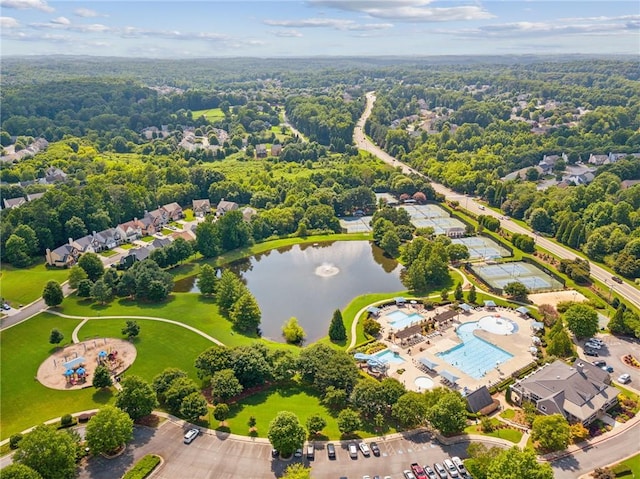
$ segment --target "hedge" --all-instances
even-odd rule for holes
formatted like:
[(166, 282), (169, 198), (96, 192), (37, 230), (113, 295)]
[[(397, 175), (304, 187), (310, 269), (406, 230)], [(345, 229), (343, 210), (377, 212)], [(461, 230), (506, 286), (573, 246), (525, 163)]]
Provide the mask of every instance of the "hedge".
[(122, 479), (143, 479), (149, 476), (152, 471), (157, 467), (161, 460), (160, 456), (150, 454), (145, 456), (134, 466), (122, 476)]

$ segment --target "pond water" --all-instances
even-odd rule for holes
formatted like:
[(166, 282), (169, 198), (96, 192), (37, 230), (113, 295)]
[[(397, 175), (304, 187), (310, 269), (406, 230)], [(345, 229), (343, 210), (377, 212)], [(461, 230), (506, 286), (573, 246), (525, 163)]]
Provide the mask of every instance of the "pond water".
[[(284, 343), (281, 331), (283, 324), (293, 315), (306, 332), (306, 344), (312, 343), (326, 335), (334, 309), (342, 309), (355, 297), (366, 293), (385, 292), (397, 292), (405, 289), (400, 280), (401, 265), (383, 255), (382, 250), (369, 241), (336, 241), (292, 246), (273, 250), (229, 265), (232, 270), (241, 276), (259, 304), (262, 314), (261, 330), (264, 337)], [(197, 292), (196, 278), (192, 277), (176, 282), (175, 290)]]

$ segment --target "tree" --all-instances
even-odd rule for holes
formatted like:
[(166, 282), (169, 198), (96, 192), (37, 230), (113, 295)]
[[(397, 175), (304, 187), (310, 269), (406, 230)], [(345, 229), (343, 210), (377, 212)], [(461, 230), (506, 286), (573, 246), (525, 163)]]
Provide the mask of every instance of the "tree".
[(287, 467), (283, 476), (282, 475), (282, 479), (311, 479), (311, 467), (305, 467), (304, 464), (296, 463), (297, 464), (292, 464)]
[(269, 352), (267, 348), (263, 344), (257, 343), (247, 346), (240, 346), (233, 349), (231, 363), (236, 377), (245, 388), (250, 388), (262, 384), (271, 379), (272, 372), (270, 364), (268, 360)]
[(557, 321), (549, 335), (548, 345), (547, 346), (547, 354), (559, 357), (570, 357), (573, 353), (573, 344), (567, 332), (563, 326), (561, 321)]
[(118, 271), (114, 268), (107, 268), (103, 274), (102, 279), (107, 286), (115, 290), (118, 285), (120, 277)]
[(336, 350), (325, 344), (317, 343), (302, 350), (299, 357), (299, 364), (298, 368), (303, 380), (311, 384), (319, 391), (326, 391), (329, 386), (344, 390), (349, 394), (358, 380), (358, 369), (354, 362), (352, 357), (344, 351)]
[(318, 414), (313, 415), (309, 416), (306, 422), (306, 426), (309, 433), (309, 435), (313, 436), (317, 434), (321, 431), (326, 427), (326, 420), (322, 416)]
[(134, 421), (152, 413), (153, 409), (158, 405), (155, 392), (151, 385), (138, 376), (132, 375), (123, 379), (121, 383), (122, 389), (117, 393), (115, 406), (127, 413)]
[(43, 479), (41, 475), (36, 471), (30, 467), (23, 464), (13, 463), (2, 469), (2, 479)]
[(62, 303), (64, 297), (62, 289), (59, 283), (53, 280), (51, 280), (46, 283), (42, 295), (46, 305), (50, 307), (55, 307)]
[(221, 404), (216, 405), (214, 409), (213, 415), (216, 420), (220, 422), (224, 422), (228, 416), (230, 411), (228, 405), (224, 403), (219, 403)]
[(197, 370), (198, 378), (203, 379), (213, 376), (217, 372), (231, 367), (231, 354), (230, 349), (224, 346), (214, 345), (203, 352), (196, 358), (194, 366)]
[(126, 336), (130, 340), (138, 336), (140, 332), (140, 326), (136, 321), (132, 320), (127, 320), (125, 326), (122, 328), (121, 333)]
[(197, 422), (200, 418), (208, 413), (207, 401), (200, 392), (194, 392), (183, 398), (180, 408), (180, 415), (188, 421), (193, 423)]
[(353, 411), (355, 410), (348, 408), (341, 411), (338, 416), (337, 421), (339, 430), (343, 435), (347, 435), (358, 430), (362, 427), (360, 416), (357, 411)]
[(106, 304), (112, 298), (113, 292), (112, 288), (105, 283), (103, 279), (98, 279), (93, 285), (91, 289), (91, 295), (93, 299), (97, 301), (101, 304)]
[(77, 289), (79, 285), (80, 281), (84, 280), (88, 278), (87, 273), (80, 266), (76, 265), (70, 269), (68, 278), (68, 282), (69, 286), (73, 289)]
[(187, 373), (177, 368), (167, 368), (153, 378), (152, 386), (157, 395), (160, 402), (164, 402), (166, 392), (169, 388), (174, 380), (180, 378), (187, 378)]
[[(77, 294), (78, 297), (86, 298), (91, 296), (91, 290), (93, 286), (93, 283), (88, 279), (83, 279), (78, 283)], [(80, 270), (83, 271), (84, 273), (84, 270)]]
[(450, 391), (442, 396), (428, 411), (428, 419), (430, 423), (444, 435), (452, 435), (463, 430), (466, 425), (466, 402), (458, 392)]
[(611, 333), (616, 334), (628, 334), (628, 328), (624, 320), (624, 315), (626, 308), (622, 303), (617, 308), (615, 313), (607, 325)]
[(454, 291), (454, 297), (456, 301), (461, 301), (463, 300), (463, 296), (462, 285), (460, 282), (458, 282)]
[(217, 303), (221, 310), (225, 314), (229, 314), (234, 305), (242, 294), (246, 288), (235, 274), (229, 270), (224, 270), (216, 286), (216, 295)]
[(251, 332), (255, 331), (259, 327), (261, 319), (261, 312), (258, 304), (254, 297), (250, 292), (246, 291), (242, 296), (240, 296), (234, 305), (230, 313), (230, 318), (234, 324), (235, 328), (240, 331)]
[(195, 392), (199, 391), (197, 384), (192, 380), (186, 377), (178, 377), (172, 381), (169, 387), (164, 394), (165, 403), (170, 412), (174, 414), (179, 413), (184, 398)]
[(89, 279), (94, 282), (101, 278), (104, 272), (104, 267), (102, 262), (97, 254), (93, 253), (84, 253), (78, 261), (78, 265), (87, 273)]
[(64, 227), (65, 232), (68, 237), (77, 239), (82, 237), (87, 234), (87, 229), (83, 220), (76, 216), (74, 216), (65, 222)]
[(201, 294), (208, 296), (213, 294), (215, 292), (216, 280), (216, 270), (211, 266), (205, 263), (200, 269), (200, 271), (197, 284)]
[(343, 341), (347, 339), (346, 331), (343, 320), (341, 312), (339, 309), (336, 309), (333, 314), (329, 329), (329, 337), (331, 341)]
[(553, 229), (553, 222), (546, 209), (542, 208), (535, 208), (531, 213), (529, 217), (529, 221), (531, 228), (535, 231), (543, 232), (547, 233), (551, 233)]
[(397, 257), (399, 253), (399, 249), (401, 242), (397, 232), (393, 229), (385, 232), (380, 241), (380, 246), (387, 255), (393, 258)]
[(49, 338), (49, 343), (57, 345), (58, 344), (64, 339), (64, 336), (62, 332), (61, 332), (56, 328), (55, 328), (51, 330)]
[(25, 239), (17, 235), (13, 234), (10, 235), (5, 244), (4, 251), (4, 255), (9, 263), (16, 267), (21, 268), (28, 266), (32, 262), (29, 252), (29, 247)]
[(555, 414), (551, 415), (540, 415), (535, 418), (532, 425), (531, 436), (533, 441), (537, 441), (540, 448), (547, 452), (559, 451), (566, 449), (569, 444), (571, 436), (570, 426), (566, 419), (561, 414)]
[(196, 235), (196, 244), (195, 249), (202, 254), (204, 258), (212, 258), (218, 255), (220, 251), (220, 241), (217, 226), (209, 221), (205, 221), (197, 225), (195, 233)]
[(107, 367), (103, 365), (98, 365), (95, 370), (93, 379), (92, 384), (96, 389), (99, 389), (111, 387), (113, 384), (111, 377), (111, 373)]
[(424, 423), (427, 416), (427, 406), (421, 394), (413, 391), (409, 391), (402, 395), (392, 407), (392, 414), (403, 427), (410, 429), (417, 427)]
[(570, 331), (574, 333), (576, 337), (581, 338), (590, 337), (597, 333), (598, 329), (598, 316), (596, 312), (592, 307), (582, 304), (574, 304), (566, 310), (563, 316)]
[(470, 459), (464, 462), (471, 476), (476, 479), (487, 479), (487, 471), (489, 466), (502, 450), (501, 448), (495, 447), (488, 448), (484, 444), (477, 442), (473, 442), (468, 445), (467, 452)]
[(467, 301), (472, 304), (474, 304), (475, 303), (477, 298), (477, 294), (476, 290), (475, 285), (472, 284), (467, 296)]
[(365, 335), (372, 337), (377, 337), (381, 329), (381, 325), (375, 320), (370, 317), (368, 317), (363, 320), (362, 324)]
[(78, 444), (74, 437), (65, 430), (56, 430), (55, 426), (42, 424), (38, 426), (23, 438), (20, 443), (20, 447), (15, 453), (13, 458), (14, 462), (27, 466), (36, 471), (44, 479), (70, 479), (75, 477), (76, 467), (76, 460), (78, 449)]
[(282, 333), (287, 343), (294, 344), (300, 344), (304, 341), (305, 335), (304, 329), (299, 325), (296, 317), (291, 317), (284, 325), (282, 329)]
[(344, 408), (346, 404), (348, 396), (345, 390), (341, 389), (338, 389), (333, 386), (328, 386), (324, 392), (324, 395), (322, 399), (322, 404), (331, 409), (335, 410)]
[(375, 380), (367, 379), (361, 379), (355, 386), (350, 396), (350, 403), (364, 415), (368, 419), (373, 418), (377, 413), (386, 412), (387, 402), (382, 390), (381, 383)]
[(267, 436), (273, 447), (279, 451), (285, 457), (293, 453), (297, 448), (301, 447), (305, 439), (306, 433), (298, 418), (294, 413), (287, 411), (280, 411), (270, 423)]
[(39, 250), (39, 241), (36, 233), (33, 228), (26, 224), (20, 224), (13, 232), (13, 234), (24, 239), (27, 247), (26, 251), (29, 256), (33, 256), (37, 254)]
[(242, 392), (243, 387), (235, 375), (233, 369), (224, 369), (214, 373), (211, 379), (211, 392), (214, 399), (224, 402), (231, 398), (236, 396)]
[(121, 447), (133, 439), (133, 421), (128, 414), (117, 408), (110, 406), (106, 406), (101, 409), (88, 422), (86, 428), (86, 437), (87, 445), (94, 454), (99, 454), (103, 453), (107, 454), (115, 452)]
[(550, 464), (545, 462), (541, 463), (537, 461), (535, 452), (529, 448), (522, 450), (516, 446), (509, 449), (503, 450), (488, 464), (486, 478), (489, 479), (520, 479), (524, 478), (531, 479), (553, 479), (553, 471)]
[(525, 285), (517, 281), (513, 281), (505, 285), (503, 289), (504, 293), (510, 297), (515, 300), (522, 301), (527, 301), (527, 296), (529, 292)]

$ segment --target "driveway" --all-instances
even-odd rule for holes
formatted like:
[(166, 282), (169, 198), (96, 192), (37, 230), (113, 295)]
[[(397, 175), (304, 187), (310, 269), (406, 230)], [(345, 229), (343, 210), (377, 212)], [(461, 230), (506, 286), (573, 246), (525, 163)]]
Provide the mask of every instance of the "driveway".
[(640, 360), (640, 343), (635, 339), (606, 335), (597, 335), (604, 343), (603, 347), (597, 351), (599, 357), (593, 357), (585, 356), (583, 349), (584, 341), (579, 341), (579, 355), (587, 361), (592, 362), (596, 360), (604, 360), (609, 365), (613, 367), (614, 371), (611, 376), (615, 382), (622, 373), (628, 373), (631, 377), (631, 382), (622, 386), (631, 389), (640, 394), (640, 369), (634, 368), (626, 364), (622, 361), (622, 357), (627, 354), (632, 354), (635, 358)]

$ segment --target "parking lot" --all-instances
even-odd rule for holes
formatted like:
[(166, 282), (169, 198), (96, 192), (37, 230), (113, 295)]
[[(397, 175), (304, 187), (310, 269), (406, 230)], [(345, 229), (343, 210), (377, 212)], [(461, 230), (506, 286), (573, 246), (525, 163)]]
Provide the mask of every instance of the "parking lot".
[(630, 374), (631, 380), (625, 387), (640, 391), (640, 370), (624, 363), (621, 358), (627, 354), (632, 354), (636, 359), (640, 359), (640, 344), (635, 340), (608, 335), (597, 335), (604, 343), (600, 350), (594, 350), (599, 356), (588, 356), (584, 354), (584, 341), (579, 341), (580, 349), (580, 356), (587, 361), (592, 362), (599, 360), (604, 360), (609, 366), (613, 367), (613, 371), (610, 375), (615, 382), (619, 376), (624, 373)]

